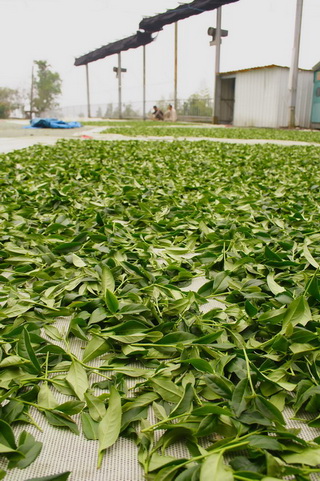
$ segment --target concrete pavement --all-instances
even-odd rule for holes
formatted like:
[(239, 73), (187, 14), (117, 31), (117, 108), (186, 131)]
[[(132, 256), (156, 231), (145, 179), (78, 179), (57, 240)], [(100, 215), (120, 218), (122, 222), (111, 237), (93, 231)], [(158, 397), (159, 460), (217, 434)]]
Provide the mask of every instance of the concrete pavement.
[(82, 140), (89, 139), (109, 141), (130, 140), (157, 141), (166, 141), (171, 142), (176, 140), (220, 142), (234, 144), (247, 144), (252, 145), (261, 144), (259, 145), (269, 144), (287, 146), (311, 146), (320, 147), (320, 143), (311, 143), (299, 141), (268, 139), (244, 139), (222, 138), (198, 137), (193, 137), (185, 136), (181, 137), (165, 136), (135, 136), (135, 137), (118, 134), (113, 134), (101, 133), (107, 127), (82, 126), (84, 127), (73, 129), (27, 129), (23, 127), (28, 126), (28, 121), (22, 120), (0, 120), (0, 153), (8, 153), (17, 150), (23, 149), (37, 144), (48, 145), (54, 145), (58, 139), (78, 139)]

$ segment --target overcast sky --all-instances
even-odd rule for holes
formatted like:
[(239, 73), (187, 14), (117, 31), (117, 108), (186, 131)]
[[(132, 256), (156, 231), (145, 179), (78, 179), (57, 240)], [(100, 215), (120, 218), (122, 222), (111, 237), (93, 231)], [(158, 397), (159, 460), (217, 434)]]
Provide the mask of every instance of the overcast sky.
[[(32, 60), (47, 60), (54, 70), (60, 73), (63, 83), (63, 93), (60, 99), (61, 106), (86, 104), (85, 67), (74, 67), (74, 59), (97, 48), (135, 33), (143, 16), (151, 16), (183, 3), (176, 0), (0, 0), (0, 86), (30, 90)], [(229, 30), (229, 36), (223, 40), (221, 52), (221, 71), (227, 71), (273, 64), (290, 67), (293, 41), (296, 0), (241, 0), (222, 8), (222, 28)], [(208, 26), (215, 26), (216, 12), (210, 11), (179, 22), (178, 98), (187, 98), (193, 93), (206, 89), (213, 92), (214, 48), (209, 46)], [(156, 40), (146, 47), (147, 65), (147, 100), (154, 101), (172, 98), (174, 78), (174, 26), (169, 25), (156, 35)], [(319, 42), (320, 0), (304, 0), (304, 5), (299, 67), (310, 70), (320, 59)], [(117, 102), (117, 80), (112, 68), (117, 65), (117, 55), (89, 64), (91, 99), (92, 104)], [(128, 69), (123, 76), (123, 102), (142, 101), (142, 48), (122, 53), (122, 66)]]

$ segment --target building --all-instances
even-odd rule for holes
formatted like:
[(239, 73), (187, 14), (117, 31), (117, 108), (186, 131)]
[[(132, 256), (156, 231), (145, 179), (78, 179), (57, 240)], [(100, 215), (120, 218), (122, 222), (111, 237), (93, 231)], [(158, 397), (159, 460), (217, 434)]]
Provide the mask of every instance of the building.
[(320, 129), (320, 62), (313, 67), (314, 82), (313, 91), (312, 103), (311, 122), (311, 127), (313, 128)]
[[(288, 126), (289, 74), (289, 68), (275, 65), (267, 66), (221, 73), (221, 104), (220, 119), (221, 123), (228, 123), (236, 126), (280, 128)], [(297, 91), (296, 114), (296, 127), (311, 128), (311, 114), (313, 90), (313, 71), (299, 69)]]

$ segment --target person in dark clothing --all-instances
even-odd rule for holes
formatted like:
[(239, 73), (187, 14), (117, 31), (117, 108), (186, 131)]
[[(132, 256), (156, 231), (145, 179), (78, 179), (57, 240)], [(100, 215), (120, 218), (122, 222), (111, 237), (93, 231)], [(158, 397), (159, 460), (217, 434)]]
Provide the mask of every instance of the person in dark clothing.
[(153, 109), (152, 115), (154, 120), (164, 120), (164, 115), (162, 111), (156, 106), (153, 106), (154, 111)]

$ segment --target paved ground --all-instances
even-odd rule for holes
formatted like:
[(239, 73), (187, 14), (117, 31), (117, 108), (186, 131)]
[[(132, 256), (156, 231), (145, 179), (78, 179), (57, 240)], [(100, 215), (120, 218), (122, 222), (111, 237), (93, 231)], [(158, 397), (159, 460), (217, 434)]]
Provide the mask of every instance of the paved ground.
[(64, 138), (74, 136), (75, 132), (77, 132), (76, 135), (82, 134), (84, 132), (93, 127), (85, 126), (80, 128), (72, 129), (31, 129), (25, 127), (29, 127), (30, 123), (28, 120), (24, 120), (12, 119), (6, 120), (0, 119), (0, 141), (4, 138), (31, 138), (40, 136), (43, 137), (53, 137), (55, 138), (60, 137)]
[[(287, 146), (311, 145), (320, 147), (320, 143), (310, 143), (298, 141), (291, 141), (266, 139), (238, 139), (198, 137), (174, 137), (166, 136), (162, 137), (156, 136), (145, 137), (141, 136), (135, 137), (126, 136), (119, 134), (100, 134), (107, 127), (100, 127), (84, 126), (80, 128), (70, 129), (28, 129), (29, 121), (25, 120), (0, 120), (0, 153), (7, 153), (12, 151), (29, 147), (36, 144), (54, 145), (58, 139), (72, 138), (83, 139), (89, 138), (108, 141), (125, 140), (142, 140), (155, 141), (164, 140), (168, 141), (183, 140), (199, 141), (204, 140), (213, 142), (217, 142), (247, 144), (273, 144)], [(206, 128), (210, 127), (205, 125), (197, 127)]]
[(81, 136), (85, 135), (93, 128), (88, 126), (84, 126), (80, 128), (72, 129), (32, 129), (26, 128), (29, 124), (29, 120), (4, 120), (0, 119), (0, 153), (6, 153), (11, 151), (28, 147), (37, 144), (54, 145), (58, 139), (67, 138), (81, 138)]

